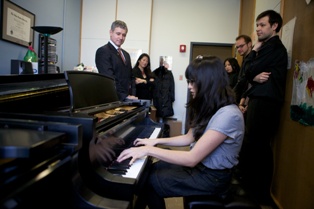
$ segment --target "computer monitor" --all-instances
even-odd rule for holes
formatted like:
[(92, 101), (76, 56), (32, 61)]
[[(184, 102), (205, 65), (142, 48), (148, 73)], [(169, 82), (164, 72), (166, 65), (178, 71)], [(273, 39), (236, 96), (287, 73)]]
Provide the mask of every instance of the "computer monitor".
[(11, 74), (34, 74), (32, 64), (31, 62), (28, 62), (20, 60), (11, 60)]

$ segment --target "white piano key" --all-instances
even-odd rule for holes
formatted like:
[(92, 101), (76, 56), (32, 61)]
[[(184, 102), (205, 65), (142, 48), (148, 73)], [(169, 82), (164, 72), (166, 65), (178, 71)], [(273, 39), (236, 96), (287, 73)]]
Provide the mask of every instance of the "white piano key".
[(146, 162), (147, 158), (145, 155), (145, 157), (138, 159), (133, 163), (127, 171), (127, 173), (121, 176), (128, 178), (132, 178), (136, 179), (139, 173), (141, 173), (141, 172), (143, 168), (143, 166)]
[[(127, 173), (121, 176), (128, 178), (132, 178), (136, 179), (143, 169), (143, 165), (145, 165), (147, 160), (147, 159), (146, 155), (145, 157), (138, 159), (133, 163), (127, 171)], [(150, 139), (157, 138), (161, 130), (161, 128), (157, 127), (159, 128), (155, 128), (153, 132), (149, 137)]]
[(161, 130), (161, 128), (159, 127), (157, 128), (155, 128), (153, 132), (149, 138), (152, 139), (157, 138)]

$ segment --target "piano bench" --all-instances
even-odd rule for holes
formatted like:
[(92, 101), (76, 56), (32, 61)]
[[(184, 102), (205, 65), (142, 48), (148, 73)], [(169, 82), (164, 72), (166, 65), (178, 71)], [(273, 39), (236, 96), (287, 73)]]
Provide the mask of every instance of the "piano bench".
[(257, 204), (246, 197), (246, 196), (234, 195), (227, 200), (224, 200), (215, 196), (191, 196), (183, 197), (183, 199), (184, 209), (261, 209), (261, 207)]

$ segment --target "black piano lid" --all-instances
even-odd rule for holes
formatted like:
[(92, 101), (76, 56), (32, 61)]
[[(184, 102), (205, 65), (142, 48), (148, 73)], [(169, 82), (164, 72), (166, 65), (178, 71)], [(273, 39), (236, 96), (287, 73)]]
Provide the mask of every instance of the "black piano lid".
[(35, 75), (4, 75), (0, 76), (0, 111), (13, 112), (40, 112), (64, 108), (69, 108), (70, 103), (69, 98), (69, 93), (68, 86), (63, 74), (37, 74)]
[(61, 87), (65, 86), (65, 82), (64, 79), (60, 79), (58, 80), (42, 80), (25, 82), (13, 83), (2, 85), (0, 84), (1, 89), (0, 94), (2, 96), (7, 95), (11, 95), (19, 93), (26, 93), (30, 94), (30, 92), (35, 92), (43, 89), (47, 89), (52, 88)]
[(56, 73), (54, 74), (40, 74), (26, 75), (28, 74), (18, 75), (14, 74), (8, 75), (1, 75), (0, 78), (0, 84), (10, 83), (17, 82), (25, 82), (43, 80), (51, 80), (60, 79), (64, 79), (64, 75), (61, 73)]
[(63, 74), (39, 74), (37, 75), (4, 75), (0, 76), (0, 96), (11, 95), (16, 93), (20, 93), (34, 91), (42, 89), (46, 89), (58, 87), (62, 86), (66, 86), (66, 82)]
[(50, 149), (55, 146), (62, 143), (64, 139), (65, 135), (64, 133), (47, 131), (41, 131), (22, 129), (6, 129), (0, 128), (0, 158), (27, 158), (37, 154), (41, 152), (42, 154), (46, 149)]
[(69, 86), (70, 93), (71, 111), (74, 112), (81, 108), (91, 107), (104, 104), (107, 104), (119, 101), (118, 96), (116, 92), (115, 85), (113, 78), (108, 77), (97, 73), (82, 71), (64, 71), (65, 78)]
[(97, 113), (122, 107), (125, 105), (130, 106), (135, 106), (136, 108), (130, 111), (126, 111), (125, 113), (117, 115), (108, 118), (102, 121), (98, 121), (96, 129), (98, 130), (103, 129), (108, 129), (114, 126), (121, 121), (134, 115), (141, 111), (145, 111), (145, 106), (141, 104), (140, 100), (134, 101), (121, 102), (118, 97), (115, 85), (113, 78), (97, 73), (84, 71), (65, 71), (64, 73), (69, 89), (71, 108), (71, 112), (80, 113), (87, 115), (93, 116)]

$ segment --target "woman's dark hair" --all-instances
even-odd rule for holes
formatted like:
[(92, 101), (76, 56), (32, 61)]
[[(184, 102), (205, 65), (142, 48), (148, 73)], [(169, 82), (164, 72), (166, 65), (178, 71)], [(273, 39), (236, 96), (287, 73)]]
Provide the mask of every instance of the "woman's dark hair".
[(237, 60), (234, 58), (227, 58), (225, 59), (223, 64), (225, 65), (226, 61), (228, 61), (232, 67), (233, 70), (232, 73), (239, 73), (240, 69), (240, 67)]
[(198, 56), (193, 62), (189, 64), (185, 72), (185, 78), (194, 84), (197, 91), (193, 99), (191, 96), (185, 107), (190, 108), (190, 124), (191, 128), (195, 128), (193, 133), (195, 140), (198, 140), (203, 134), (209, 121), (212, 117), (220, 108), (231, 104), (235, 104), (235, 97), (234, 93), (229, 85), (229, 79), (226, 71), (222, 62), (218, 57), (214, 56)]
[(139, 62), (143, 57), (147, 57), (148, 61), (148, 63), (146, 67), (144, 69), (145, 74), (147, 75), (151, 75), (152, 72), (151, 71), (150, 57), (149, 56), (147, 53), (142, 53), (137, 60), (134, 67), (138, 67), (139, 66)]

